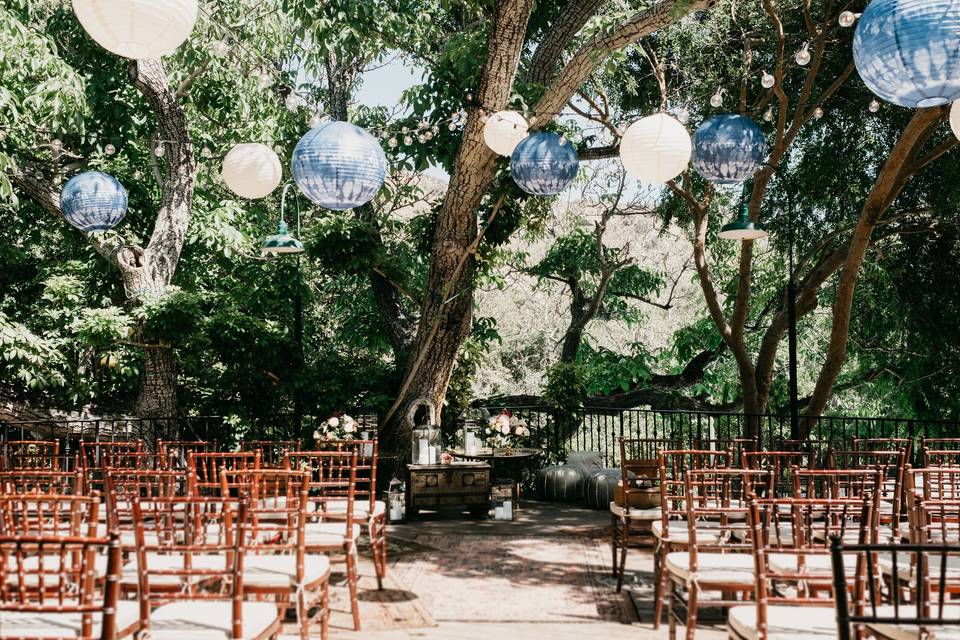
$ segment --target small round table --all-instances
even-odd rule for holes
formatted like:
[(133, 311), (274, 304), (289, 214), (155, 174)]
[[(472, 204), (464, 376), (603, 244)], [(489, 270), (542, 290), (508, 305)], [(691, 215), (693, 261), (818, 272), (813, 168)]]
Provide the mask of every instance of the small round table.
[(467, 455), (462, 448), (446, 451), (453, 456), (460, 459), (488, 462), (495, 471), (497, 463), (510, 468), (511, 476), (514, 483), (514, 491), (516, 499), (516, 510), (520, 510), (521, 484), (521, 474), (523, 466), (536, 456), (542, 453), (542, 449), (532, 448), (480, 448), (474, 453)]

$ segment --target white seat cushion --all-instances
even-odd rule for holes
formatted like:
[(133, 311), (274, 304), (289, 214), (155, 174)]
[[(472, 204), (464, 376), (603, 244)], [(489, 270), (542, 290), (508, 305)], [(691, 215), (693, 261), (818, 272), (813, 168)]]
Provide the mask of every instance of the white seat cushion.
[[(803, 554), (803, 564), (805, 572), (813, 577), (832, 578), (832, 565), (830, 556), (826, 553), (819, 554)], [(776, 572), (787, 573), (798, 573), (800, 554), (781, 554), (776, 552), (768, 554), (768, 567)], [(850, 578), (856, 575), (856, 567), (853, 561), (845, 564), (845, 571)]]
[[(866, 624), (868, 628), (883, 637), (892, 640), (920, 640), (921, 636), (916, 625), (899, 624)], [(926, 628), (930, 633), (929, 640), (960, 640), (960, 625), (930, 625)], [(945, 605), (943, 615), (945, 620), (960, 620), (960, 605)], [(896, 614), (892, 605), (886, 605), (877, 608), (877, 616), (892, 617)], [(900, 605), (899, 610), (900, 617), (915, 617), (915, 608), (910, 605)], [(931, 604), (930, 616), (938, 617), (938, 610), (936, 604)], [(868, 616), (872, 614), (869, 608), (863, 614)]]
[[(916, 554), (900, 553), (897, 557), (897, 571), (901, 580), (911, 580), (914, 574), (914, 566), (912, 566), (918, 559)], [(948, 555), (945, 574), (948, 580), (954, 581), (960, 578), (960, 556), (954, 555)], [(940, 556), (932, 554), (927, 554), (928, 574), (933, 580), (940, 575), (942, 561)], [(893, 559), (891, 554), (884, 554), (879, 557), (878, 564), (883, 575), (892, 575), (893, 569)]]
[[(81, 635), (82, 621), (82, 613), (39, 613), (3, 611), (0, 615), (0, 637), (61, 638)], [(139, 606), (137, 602), (129, 601), (118, 601), (116, 611), (116, 629), (120, 631), (129, 629), (137, 624), (139, 619)], [(100, 614), (94, 614), (93, 619), (93, 637), (100, 637)]]
[[(813, 638), (837, 638), (838, 630), (833, 603), (830, 599), (824, 607), (805, 606), (771, 605), (767, 607), (767, 640), (807, 640)], [(754, 640), (759, 637), (756, 627), (757, 617), (757, 605), (743, 605), (730, 608), (728, 614), (728, 628), (732, 637), (748, 640)]]
[[(147, 553), (147, 569), (151, 571), (179, 569), (184, 568), (184, 555), (180, 553), (168, 554)], [(226, 554), (193, 554), (191, 558), (191, 567), (197, 569), (224, 570), (226, 566)], [(125, 566), (121, 578), (121, 584), (125, 586), (138, 585), (141, 571), (137, 565), (136, 555), (133, 555), (134, 560)], [(156, 586), (167, 586), (181, 584), (187, 576), (173, 574), (165, 575), (150, 574), (149, 583)], [(190, 580), (194, 582), (203, 581), (203, 576), (190, 576)]]
[(690, 570), (690, 554), (686, 552), (672, 552), (666, 555), (666, 566), (671, 575), (683, 582), (695, 578), (697, 582), (706, 584), (727, 583), (751, 587), (755, 584), (754, 571), (754, 559), (752, 554), (742, 553), (720, 553), (706, 552), (697, 554), (698, 567), (695, 577)]
[[(689, 543), (689, 531), (686, 521), (669, 521), (667, 535), (664, 536), (663, 519), (652, 522), (651, 527), (653, 535), (661, 541), (669, 541), (675, 543), (685, 544)], [(696, 540), (700, 543), (707, 543), (716, 542), (719, 538), (718, 532), (710, 532), (710, 523), (698, 523), (696, 530)]]
[(619, 517), (628, 517), (632, 520), (645, 521), (660, 520), (662, 516), (661, 508), (644, 509), (632, 508), (627, 509), (623, 506), (619, 505), (615, 502), (610, 502), (610, 509), (611, 513)]
[[(307, 547), (339, 547), (348, 541), (345, 523), (339, 522), (324, 522), (322, 523), (307, 523), (305, 526), (305, 539)], [(355, 541), (359, 539), (361, 531), (360, 525), (354, 524), (352, 528), (352, 536), (350, 540)]]
[[(294, 587), (298, 584), (296, 572), (296, 556), (291, 554), (275, 555), (253, 555), (247, 554), (244, 558), (243, 580), (244, 586), (255, 587)], [(322, 579), (329, 572), (330, 566), (329, 558), (324, 555), (307, 554), (304, 556), (303, 585), (310, 585)]]
[[(185, 601), (162, 605), (152, 612), (150, 618), (150, 636), (152, 640), (227, 640), (231, 638), (233, 612), (231, 601)], [(247, 640), (257, 638), (276, 625), (279, 630), (278, 610), (276, 604), (264, 602), (242, 602), (242, 639)]]
[[(369, 505), (369, 500), (354, 500), (354, 518), (361, 520), (366, 520), (371, 517)], [(331, 500), (326, 503), (326, 513), (335, 517), (339, 514), (346, 514), (348, 501), (346, 500)], [(385, 502), (378, 500), (375, 503), (373, 515), (375, 517), (386, 513), (386, 507)]]

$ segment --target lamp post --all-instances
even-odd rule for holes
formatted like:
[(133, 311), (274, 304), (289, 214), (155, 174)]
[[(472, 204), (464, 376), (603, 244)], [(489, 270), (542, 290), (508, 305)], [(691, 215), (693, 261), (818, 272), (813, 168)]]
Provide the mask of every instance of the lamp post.
[(789, 237), (788, 264), (789, 274), (787, 287), (788, 337), (789, 381), (789, 402), (791, 426), (790, 435), (791, 439), (797, 439), (799, 432), (797, 362), (797, 328), (796, 305), (796, 284), (794, 264), (794, 226), (792, 197), (788, 192), (788, 211)]
[[(300, 255), (304, 250), (304, 244), (299, 240), (301, 222), (298, 202), (296, 208), (296, 236), (290, 236), (284, 217), (285, 201), (288, 189), (293, 185), (289, 183), (284, 186), (281, 196), (281, 207), (277, 233), (266, 237), (261, 244), (261, 254), (265, 256), (270, 255), (277, 255), (296, 254), (297, 259), (296, 264), (297, 273), (300, 274)], [(302, 370), (304, 361), (303, 352), (303, 315), (302, 296), (298, 285), (294, 297), (294, 335), (297, 351), (295, 367), (298, 371)], [(294, 419), (298, 433), (302, 428), (302, 399), (299, 389), (294, 390)]]

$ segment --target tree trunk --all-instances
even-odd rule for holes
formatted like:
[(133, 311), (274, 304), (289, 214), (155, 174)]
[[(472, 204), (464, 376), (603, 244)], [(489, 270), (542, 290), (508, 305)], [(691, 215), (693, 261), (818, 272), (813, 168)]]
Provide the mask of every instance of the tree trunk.
[(173, 349), (168, 346), (152, 346), (144, 348), (143, 367), (139, 393), (133, 405), (135, 415), (148, 418), (174, 418), (178, 415), (177, 380), (175, 361)]

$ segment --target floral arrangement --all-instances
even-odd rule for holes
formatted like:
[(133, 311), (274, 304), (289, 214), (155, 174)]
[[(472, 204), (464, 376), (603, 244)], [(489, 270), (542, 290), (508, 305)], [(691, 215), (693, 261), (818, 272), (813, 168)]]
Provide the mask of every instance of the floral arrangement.
[(336, 412), (329, 418), (322, 422), (318, 428), (314, 431), (313, 438), (317, 441), (330, 441), (350, 438), (357, 432), (358, 426), (356, 422), (352, 417), (341, 412)]
[(496, 448), (508, 448), (519, 447), (531, 434), (526, 422), (516, 417), (508, 409), (503, 409), (500, 414), (491, 420), (485, 431), (487, 436), (486, 442), (489, 447)]

